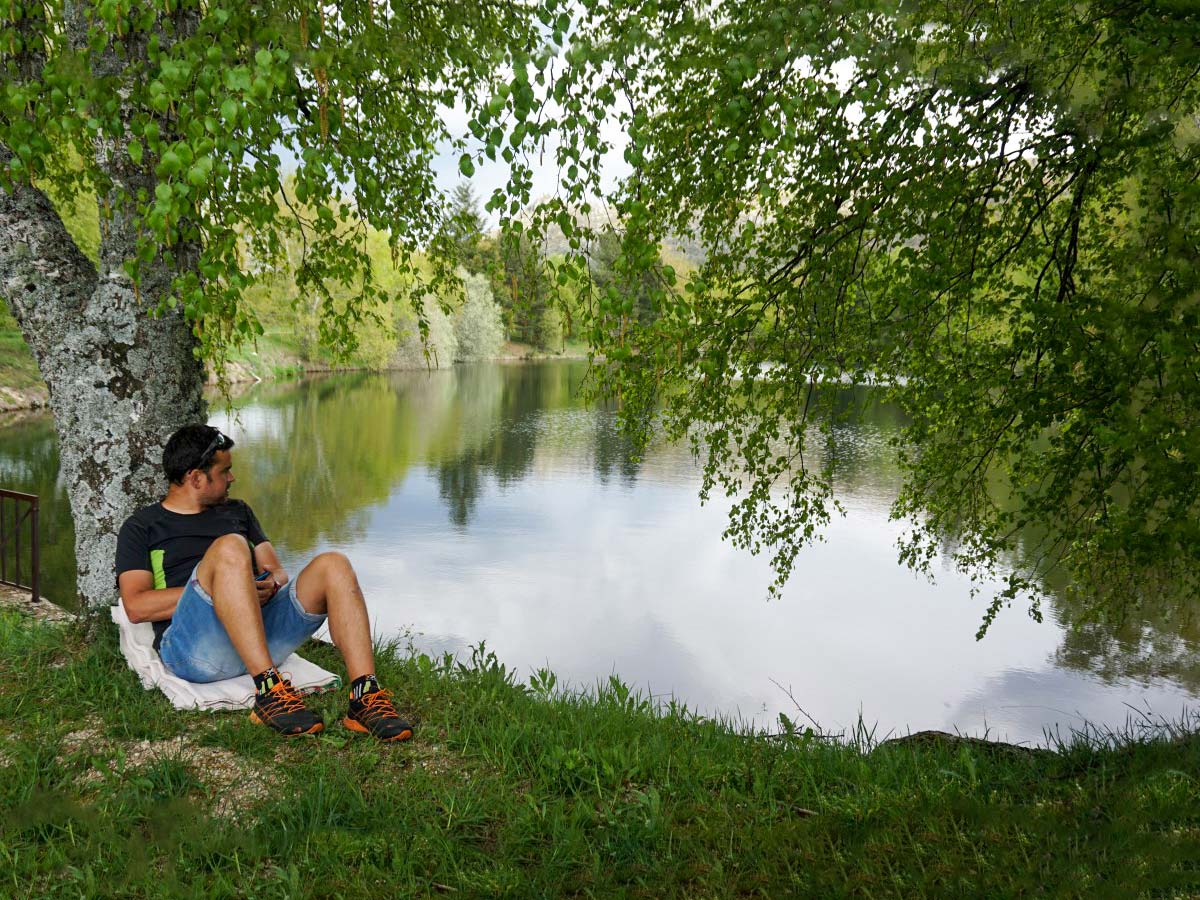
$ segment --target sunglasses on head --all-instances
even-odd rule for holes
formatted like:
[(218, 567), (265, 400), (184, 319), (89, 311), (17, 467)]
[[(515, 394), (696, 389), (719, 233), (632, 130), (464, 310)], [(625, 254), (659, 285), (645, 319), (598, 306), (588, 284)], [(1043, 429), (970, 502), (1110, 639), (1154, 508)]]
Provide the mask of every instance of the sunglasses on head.
[(216, 435), (199, 457), (196, 464), (191, 468), (199, 470), (203, 470), (210, 461), (215, 452), (226, 449), (232, 445), (232, 441), (218, 430)]

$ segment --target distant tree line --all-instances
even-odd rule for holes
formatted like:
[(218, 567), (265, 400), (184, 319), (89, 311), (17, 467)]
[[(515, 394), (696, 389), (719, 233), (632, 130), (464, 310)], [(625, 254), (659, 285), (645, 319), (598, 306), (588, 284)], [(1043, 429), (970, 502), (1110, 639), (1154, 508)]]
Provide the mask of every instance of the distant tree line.
[(611, 225), (599, 229), (587, 250), (588, 276), (583, 285), (572, 282), (564, 286), (556, 283), (555, 270), (562, 259), (547, 254), (523, 232), (511, 232), (498, 236), (488, 234), (478, 200), (469, 183), (463, 181), (453, 192), (448, 234), (461, 267), (471, 274), (485, 279), (501, 311), (503, 329), (508, 340), (551, 351), (561, 351), (568, 340), (578, 337), (579, 307), (598, 292), (614, 298), (620, 311), (610, 322), (614, 332), (622, 327), (622, 319), (631, 319), (642, 327), (649, 327), (658, 315), (653, 299), (655, 282), (661, 277), (663, 265), (661, 258), (649, 268), (628, 271), (622, 253), (622, 235)]

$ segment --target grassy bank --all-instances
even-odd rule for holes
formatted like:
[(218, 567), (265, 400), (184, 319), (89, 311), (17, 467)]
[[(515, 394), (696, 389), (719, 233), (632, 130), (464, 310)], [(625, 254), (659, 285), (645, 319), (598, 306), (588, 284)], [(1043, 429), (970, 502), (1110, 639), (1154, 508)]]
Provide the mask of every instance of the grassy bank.
[[(13, 613), (0, 613), (0, 889), (0, 895), (50, 897), (166, 897), (619, 896), (646, 897), (1196, 896), (1200, 889), (1200, 740), (1194, 737), (1038, 754), (964, 744), (846, 745), (804, 734), (755, 738), (677, 711), (659, 714), (616, 682), (589, 697), (561, 695), (547, 675), (524, 687), (490, 654), (462, 663), (385, 651), (380, 674), (421, 722), (416, 741), (392, 748), (352, 738), (336, 723), (321, 738), (284, 741), (251, 724), (244, 713), (176, 713), (159, 694), (145, 692), (125, 666), (110, 626), (91, 644), (75, 626), (38, 625)], [(341, 671), (335, 651), (311, 644), (303, 652), (332, 670)], [(340, 719), (341, 696), (316, 698), (331, 724)]]
[[(362, 369), (362, 365), (354, 360), (340, 362), (327, 350), (319, 346), (312, 348), (317, 357), (306, 354), (294, 332), (284, 329), (268, 330), (254, 345), (241, 348), (231, 357), (231, 376), (244, 378), (248, 375), (267, 381), (299, 377), (307, 373)], [(570, 341), (556, 350), (545, 350), (529, 345), (510, 341), (505, 343), (496, 359), (507, 361), (519, 360), (580, 359), (587, 358), (588, 346), (582, 342)]]
[(44, 389), (44, 384), (32, 354), (25, 342), (20, 330), (4, 302), (0, 301), (0, 386), (20, 390), (35, 388)]
[[(232, 355), (228, 375), (234, 380), (275, 380), (299, 377), (307, 373), (358, 368), (357, 363), (336, 360), (325, 348), (316, 347), (316, 359), (306, 355), (300, 341), (291, 329), (270, 329), (253, 344), (242, 348)], [(47, 401), (48, 393), (33, 356), (7, 307), (0, 301), (0, 408), (18, 408)], [(569, 342), (557, 353), (522, 344), (509, 342), (504, 345), (500, 359), (523, 360), (567, 358), (587, 358), (587, 345), (577, 342)]]

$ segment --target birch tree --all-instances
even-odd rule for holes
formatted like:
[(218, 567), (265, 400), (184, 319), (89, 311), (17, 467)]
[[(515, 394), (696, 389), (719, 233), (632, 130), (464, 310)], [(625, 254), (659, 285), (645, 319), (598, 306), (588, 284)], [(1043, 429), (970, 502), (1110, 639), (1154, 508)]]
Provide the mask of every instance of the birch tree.
[[(417, 247), (437, 251), (447, 203), (434, 183), (432, 163), (437, 147), (456, 144), (444, 119), (451, 108), (508, 110), (512, 72), (534, 67), (552, 20), (545, 8), (522, 3), (404, 4), (370, 0), (334, 5), (182, 0), (0, 0), (0, 287), (48, 384), (74, 518), (81, 601), (94, 605), (112, 602), (115, 532), (129, 512), (161, 494), (160, 451), (166, 437), (182, 423), (204, 419), (202, 358), (219, 365), (230, 347), (262, 332), (243, 296), (245, 289), (283, 263), (286, 240), (298, 236), (305, 250), (296, 278), (304, 295), (329, 299), (336, 285), (356, 284), (361, 302), (324, 303), (320, 331), (327, 344), (348, 349), (377, 292), (364, 244), (370, 227), (389, 232), (395, 264), (402, 269)], [(49, 195), (97, 197), (101, 229), (98, 265), (93, 265), (70, 239)], [(285, 160), (295, 163), (294, 185), (282, 185)]]

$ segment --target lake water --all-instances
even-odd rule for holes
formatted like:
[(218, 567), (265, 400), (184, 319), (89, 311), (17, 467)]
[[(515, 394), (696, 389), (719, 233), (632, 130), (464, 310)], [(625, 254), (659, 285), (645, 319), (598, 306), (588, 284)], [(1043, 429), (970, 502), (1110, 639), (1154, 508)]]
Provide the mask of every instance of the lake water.
[[(931, 584), (896, 563), (899, 528), (887, 515), (899, 478), (886, 441), (898, 424), (895, 411), (874, 407), (860, 424), (838, 428), (831, 449), (847, 462), (840, 492), (847, 512), (826, 530), (827, 540), (802, 552), (782, 598), (767, 602), (768, 563), (722, 542), (726, 503), (699, 504), (699, 471), (685, 448), (655, 445), (637, 462), (617, 429), (614, 414), (580, 399), (586, 363), (466, 366), (442, 371), (338, 376), (300, 383), (259, 385), (238, 396), (231, 412), (214, 411), (212, 422), (236, 439), (234, 493), (251, 503), (291, 573), (319, 550), (340, 549), (355, 562), (378, 634), (408, 635), (417, 650), (466, 656), (481, 641), (524, 677), (545, 666), (571, 685), (586, 688), (613, 675), (661, 699), (673, 697), (695, 710), (773, 729), (780, 711), (806, 725), (806, 714), (828, 731), (851, 729), (860, 718), (880, 736), (932, 728), (1042, 744), (1048, 731), (1182, 717), (1200, 695), (1200, 628), (1177, 611), (1144, 611), (1120, 626), (1073, 626), (1071, 609), (1053, 602), (1040, 625), (1016, 607), (1003, 613), (982, 642), (973, 639), (986, 601), (970, 597), (967, 579), (944, 567)], [(49, 417), (34, 416), (0, 429), (0, 485), (42, 495), (45, 594), (56, 599), (73, 596), (72, 534)]]

